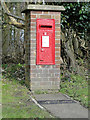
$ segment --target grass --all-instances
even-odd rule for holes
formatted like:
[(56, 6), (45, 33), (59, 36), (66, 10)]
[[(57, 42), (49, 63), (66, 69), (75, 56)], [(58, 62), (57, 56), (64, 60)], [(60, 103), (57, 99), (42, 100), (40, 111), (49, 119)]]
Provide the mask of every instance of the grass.
[[(17, 75), (19, 74), (20, 76), (20, 73), (15, 74), (16, 70), (20, 69), (20, 66), (22, 69), (22, 66), (19, 65), (3, 65), (4, 71), (2, 81), (2, 105), (3, 103), (2, 108), (2, 114), (3, 118), (51, 118), (50, 114), (47, 112), (43, 110), (42, 110), (35, 104), (30, 100), (30, 94), (29, 90), (25, 87), (24, 82), (19, 78), (21, 77)], [(14, 71), (14, 66), (15, 66), (15, 70)], [(19, 77), (16, 77), (14, 76), (18, 76)], [(24, 81), (24, 79), (22, 80)], [(23, 83), (23, 85), (21, 84)]]
[(59, 91), (65, 94), (66, 94), (71, 97), (75, 100), (79, 101), (83, 106), (88, 108), (88, 82), (84, 76), (81, 76), (77, 74), (75, 75), (76, 74), (71, 74), (70, 79), (66, 78), (63, 78), (61, 75), (61, 82), (60, 86), (61, 88)]
[(38, 90), (33, 92), (36, 94), (48, 94), (50, 92), (46, 91), (44, 91)]
[[(6, 64), (2, 66), (4, 70), (3, 72), (2, 87), (2, 101), (3, 105), (2, 112), (3, 118), (10, 118), (8, 119), (17, 118), (51, 118), (50, 114), (47, 112), (42, 110), (37, 106), (30, 100), (30, 93), (27, 88), (26, 88), (24, 84), (25, 82), (25, 74), (24, 65), (19, 64), (15, 65), (6, 65)], [(61, 82), (60, 87), (62, 88), (58, 91), (65, 94), (66, 94), (71, 97), (75, 100), (79, 101), (83, 106), (88, 107), (88, 82), (85, 78), (84, 76), (81, 76), (77, 74), (72, 74), (71, 73), (70, 78), (64, 77), (66, 76), (61, 76)], [(40, 91), (36, 91), (37, 95), (38, 94), (44, 93), (43, 94), (47, 93), (47, 91), (42, 92)]]

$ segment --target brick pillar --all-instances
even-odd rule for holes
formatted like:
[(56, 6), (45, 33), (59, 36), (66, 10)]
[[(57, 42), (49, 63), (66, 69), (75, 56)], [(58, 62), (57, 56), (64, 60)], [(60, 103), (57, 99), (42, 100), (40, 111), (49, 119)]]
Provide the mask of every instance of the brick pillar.
[[(60, 53), (61, 49), (60, 40), (60, 30), (61, 32), (60, 23), (60, 18), (61, 12), (53, 11), (35, 10), (36, 11), (31, 10), (27, 12), (26, 13), (26, 24), (25, 39), (26, 57), (25, 55), (26, 61), (26, 83), (30, 88), (30, 89), (34, 91), (39, 90), (56, 90), (60, 89)], [(55, 19), (55, 65), (36, 65), (36, 19)]]

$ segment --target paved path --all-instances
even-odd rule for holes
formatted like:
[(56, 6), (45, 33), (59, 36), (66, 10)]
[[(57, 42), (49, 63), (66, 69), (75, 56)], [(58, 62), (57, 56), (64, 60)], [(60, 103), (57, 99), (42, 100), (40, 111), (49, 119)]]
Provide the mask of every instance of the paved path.
[(88, 109), (87, 109), (83, 107), (77, 102), (72, 100), (68, 97), (60, 93), (56, 93), (54, 94), (42, 94), (36, 95), (36, 94), (34, 95), (36, 100), (37, 100), (37, 102), (53, 114), (55, 117), (60, 118), (88, 118)]

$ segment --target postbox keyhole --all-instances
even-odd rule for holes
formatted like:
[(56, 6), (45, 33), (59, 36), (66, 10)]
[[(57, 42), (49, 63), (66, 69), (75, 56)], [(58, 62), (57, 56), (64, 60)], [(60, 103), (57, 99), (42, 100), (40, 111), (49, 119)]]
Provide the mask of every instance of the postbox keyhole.
[(44, 60), (39, 60), (42, 61)]
[(45, 49), (41, 48), (41, 52), (44, 52), (44, 50)]

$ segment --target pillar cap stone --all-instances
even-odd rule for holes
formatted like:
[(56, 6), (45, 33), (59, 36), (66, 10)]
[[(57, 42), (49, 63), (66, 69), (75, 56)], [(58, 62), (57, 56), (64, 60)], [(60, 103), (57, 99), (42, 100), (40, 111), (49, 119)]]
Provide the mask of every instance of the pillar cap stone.
[(53, 12), (57, 11), (55, 12), (64, 11), (65, 11), (65, 8), (62, 6), (48, 5), (40, 5), (31, 4), (27, 5), (27, 6), (23, 11), (22, 9), (22, 13), (24, 13), (28, 11), (55, 11)]

